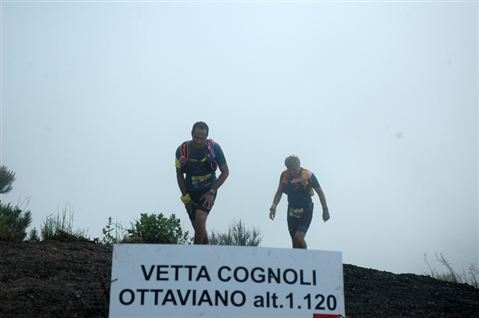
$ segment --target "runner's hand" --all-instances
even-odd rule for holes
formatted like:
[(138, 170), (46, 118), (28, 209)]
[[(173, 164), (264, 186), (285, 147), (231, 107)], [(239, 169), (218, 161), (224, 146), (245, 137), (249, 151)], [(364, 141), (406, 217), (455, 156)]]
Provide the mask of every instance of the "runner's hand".
[(196, 203), (191, 200), (186, 204), (185, 205), (185, 209), (186, 209), (188, 214), (191, 214), (192, 210), (192, 206), (194, 205), (198, 205)]
[(276, 210), (271, 210), (270, 208), (269, 218), (272, 220), (274, 220), (276, 212)]
[(215, 198), (214, 195), (209, 192), (206, 192), (200, 199), (201, 201), (204, 197), (205, 200), (203, 206), (203, 207), (205, 206), (210, 209), (213, 207)]
[(324, 222), (328, 221), (330, 219), (330, 215), (329, 212), (323, 212), (322, 217)]

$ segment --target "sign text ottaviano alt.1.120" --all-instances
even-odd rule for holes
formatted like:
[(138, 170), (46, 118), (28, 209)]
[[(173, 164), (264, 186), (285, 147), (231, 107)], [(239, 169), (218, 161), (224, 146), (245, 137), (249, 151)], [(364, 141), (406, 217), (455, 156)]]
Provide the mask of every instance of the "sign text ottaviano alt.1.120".
[(149, 244), (116, 244), (113, 249), (112, 278), (110, 294), (110, 317), (205, 317), (336, 317), (345, 316), (342, 265), (342, 257), (341, 252), (255, 247), (171, 245)]

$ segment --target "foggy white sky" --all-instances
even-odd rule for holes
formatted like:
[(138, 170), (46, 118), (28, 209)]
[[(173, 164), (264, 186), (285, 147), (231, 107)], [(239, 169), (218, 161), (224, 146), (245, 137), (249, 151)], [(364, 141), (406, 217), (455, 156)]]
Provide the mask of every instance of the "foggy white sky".
[(191, 125), (201, 119), (210, 125), (210, 136), (223, 147), (231, 174), (218, 193), (217, 201), (208, 221), (208, 230), (226, 231), (234, 219), (259, 228), (264, 235), (262, 247), (291, 248), (286, 225), (286, 196), (281, 201), (274, 223), (267, 216), (286, 156), (298, 154), (304, 167), (316, 173), (328, 201), (332, 220), (322, 223), (318, 199), (315, 195), (316, 213), (306, 238), (310, 249), (342, 251), (344, 263), (394, 272), (429, 273), (422, 256), (426, 251), (431, 265), (443, 269), (434, 260), (434, 252), (442, 253), (458, 271), (478, 262), (478, 3), (468, 2), (347, 2), (341, 3), (217, 2), (1, 2), (1, 163), (17, 174), (13, 191), (2, 196), (3, 203), (27, 200), (37, 230), (49, 215), (74, 210), (74, 228), (86, 229), (91, 237), (99, 237), (110, 216), (127, 227), (141, 213), (177, 214), (186, 230), (192, 231), (175, 178), (174, 153), (180, 143), (190, 138)]

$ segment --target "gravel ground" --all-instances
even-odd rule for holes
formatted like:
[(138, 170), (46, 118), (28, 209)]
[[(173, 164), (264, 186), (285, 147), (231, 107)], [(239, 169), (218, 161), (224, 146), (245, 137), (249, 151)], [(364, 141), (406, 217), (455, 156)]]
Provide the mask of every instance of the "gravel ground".
[[(108, 317), (109, 285), (111, 270), (112, 248), (90, 242), (73, 242), (43, 241), (41, 242), (0, 242), (0, 317)], [(371, 318), (398, 317), (413, 318), (436, 317), (479, 317), (479, 290), (469, 285), (445, 282), (426, 276), (410, 274), (396, 274), (344, 264), (344, 287), (346, 316), (350, 318), (363, 317)]]

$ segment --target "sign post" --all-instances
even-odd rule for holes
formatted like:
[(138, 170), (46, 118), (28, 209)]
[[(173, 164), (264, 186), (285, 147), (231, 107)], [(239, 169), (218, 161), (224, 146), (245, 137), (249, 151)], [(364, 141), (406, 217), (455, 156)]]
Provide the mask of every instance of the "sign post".
[(115, 244), (113, 250), (109, 317), (295, 317), (328, 318), (345, 317), (342, 262), (341, 252), (309, 250), (235, 246), (138, 244)]

